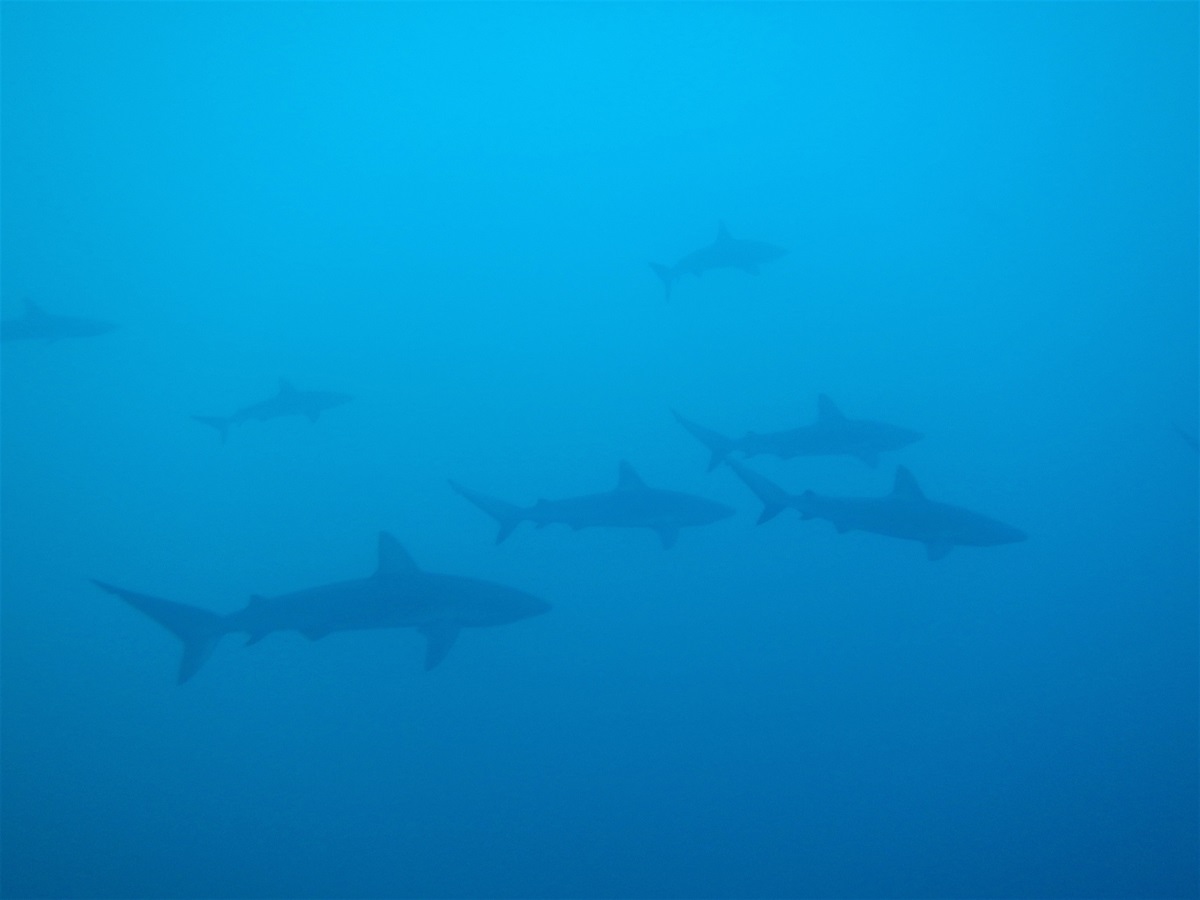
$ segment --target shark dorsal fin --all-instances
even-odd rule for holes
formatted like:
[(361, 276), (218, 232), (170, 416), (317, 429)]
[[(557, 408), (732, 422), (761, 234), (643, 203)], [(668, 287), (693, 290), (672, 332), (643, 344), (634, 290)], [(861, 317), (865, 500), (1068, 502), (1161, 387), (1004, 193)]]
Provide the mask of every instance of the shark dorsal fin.
[(389, 577), (415, 575), (421, 571), (409, 554), (395, 538), (386, 532), (380, 532), (378, 543), (378, 567), (376, 573), (376, 577)]
[(896, 470), (892, 496), (896, 498), (915, 500), (924, 500), (924, 495), (912, 473), (905, 466), (898, 466)]
[(623, 460), (619, 463), (619, 468), (617, 490), (632, 490), (645, 489), (646, 486), (644, 482), (629, 463)]
[(279, 381), (279, 395), (287, 395), (296, 393), (296, 390), (289, 380), (282, 378)]
[(818, 398), (818, 421), (824, 423), (840, 422), (845, 419), (840, 411), (826, 394), (821, 394)]
[(717, 243), (724, 243), (732, 240), (725, 224), (724, 220), (720, 220), (718, 224), (718, 230), (716, 240)]
[(46, 314), (37, 302), (27, 297), (24, 298), (25, 316), (30, 319), (45, 318)]

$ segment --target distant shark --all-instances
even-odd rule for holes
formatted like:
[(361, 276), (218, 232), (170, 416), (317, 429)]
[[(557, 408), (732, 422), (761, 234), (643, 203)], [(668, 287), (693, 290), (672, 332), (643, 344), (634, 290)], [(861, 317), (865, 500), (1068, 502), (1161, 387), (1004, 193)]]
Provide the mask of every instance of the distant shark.
[(261, 421), (288, 416), (303, 416), (315, 423), (322, 412), (343, 405), (352, 399), (349, 395), (335, 392), (296, 390), (287, 380), (281, 380), (277, 394), (266, 400), (241, 408), (229, 416), (215, 417), (193, 416), (195, 420), (217, 429), (223, 443), (227, 438), (230, 427), (249, 421)]
[(724, 222), (720, 222), (715, 242), (686, 255), (671, 266), (655, 263), (649, 264), (664, 284), (666, 299), (670, 298), (674, 282), (687, 273), (698, 276), (711, 269), (728, 268), (738, 269), (753, 275), (757, 274), (762, 264), (776, 260), (788, 253), (785, 249), (760, 241), (734, 239), (730, 236)]
[(1187, 431), (1177, 424), (1173, 424), (1174, 429), (1181, 439), (1195, 452), (1200, 454), (1200, 440), (1197, 439), (1197, 436)]
[(314, 641), (336, 631), (415, 628), (427, 638), (425, 670), (435, 668), (447, 655), (462, 628), (500, 626), (549, 611), (550, 604), (519, 591), (479, 579), (422, 572), (392, 535), (380, 533), (377, 571), (369, 577), (325, 585), (271, 598), (254, 596), (243, 610), (225, 616), (180, 603), (129, 591), (97, 580), (95, 585), (117, 596), (176, 635), (184, 645), (177, 681), (180, 685), (190, 679), (208, 659), (222, 636), (232, 633), (247, 633), (249, 645), (276, 631), (296, 631)]
[(665, 549), (675, 545), (680, 528), (707, 525), (733, 515), (735, 511), (726, 505), (685, 493), (648, 487), (636, 473), (628, 462), (622, 461), (619, 467), (618, 483), (615, 489), (606, 492), (559, 500), (540, 499), (532, 506), (522, 507), (475, 492), (451, 481), (451, 488), (500, 523), (495, 543), (503, 542), (522, 521), (530, 521), (541, 527), (551, 524), (564, 524), (576, 530), (591, 527), (646, 528), (657, 532)]
[(66, 338), (93, 337), (111, 332), (118, 325), (107, 321), (48, 313), (32, 301), (26, 300), (24, 314), (19, 317), (7, 319), (0, 322), (0, 340), (42, 340), (50, 342)]
[(766, 522), (788, 507), (796, 509), (803, 519), (821, 518), (830, 521), (839, 533), (857, 530), (924, 543), (930, 561), (944, 558), (954, 546), (991, 546), (1019, 542), (1028, 539), (1023, 531), (964, 508), (927, 499), (909, 470), (902, 466), (897, 468), (892, 492), (883, 498), (852, 498), (825, 496), (808, 491), (798, 495), (790, 494), (770, 480), (733, 460), (725, 461), (764, 504), (758, 523)]
[(818, 397), (818, 415), (814, 423), (784, 431), (762, 434), (751, 431), (739, 439), (729, 438), (695, 423), (674, 412), (675, 418), (711, 452), (708, 470), (712, 470), (733, 451), (739, 451), (748, 457), (763, 454), (774, 455), (784, 460), (799, 456), (831, 456), (844, 455), (856, 457), (872, 467), (877, 466), (879, 453), (901, 449), (923, 438), (919, 432), (892, 425), (866, 420), (848, 418), (842, 414), (824, 393)]

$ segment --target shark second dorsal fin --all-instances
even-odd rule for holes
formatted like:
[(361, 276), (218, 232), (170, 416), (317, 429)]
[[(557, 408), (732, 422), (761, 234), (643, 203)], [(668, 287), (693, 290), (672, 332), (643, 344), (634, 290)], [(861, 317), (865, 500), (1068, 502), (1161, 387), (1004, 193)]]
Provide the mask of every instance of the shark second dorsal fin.
[(892, 496), (896, 498), (915, 500), (923, 500), (925, 497), (912, 473), (905, 466), (898, 466), (896, 470)]
[(631, 490), (643, 489), (647, 488), (644, 482), (627, 461), (622, 460), (619, 465), (617, 490)]
[(844, 420), (844, 416), (827, 395), (822, 393), (818, 398), (818, 421), (825, 423), (838, 422)]
[(398, 541), (391, 535), (386, 532), (380, 532), (378, 542), (378, 567), (376, 573), (376, 577), (392, 577), (418, 574), (420, 570), (416, 563)]

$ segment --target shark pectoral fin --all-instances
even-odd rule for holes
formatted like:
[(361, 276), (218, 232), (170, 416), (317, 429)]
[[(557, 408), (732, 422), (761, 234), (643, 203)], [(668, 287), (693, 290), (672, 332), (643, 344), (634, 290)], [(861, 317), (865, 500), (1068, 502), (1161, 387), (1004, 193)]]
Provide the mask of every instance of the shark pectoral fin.
[(953, 545), (945, 540), (926, 542), (927, 557), (929, 561), (936, 561), (941, 559), (947, 555), (951, 550)]
[(669, 549), (673, 547), (678, 539), (679, 529), (675, 527), (660, 527), (655, 529), (659, 535), (663, 549)]
[(445, 658), (454, 644), (461, 629), (456, 623), (443, 620), (423, 626), (419, 629), (427, 639), (427, 647), (424, 667), (427, 672), (440, 664)]

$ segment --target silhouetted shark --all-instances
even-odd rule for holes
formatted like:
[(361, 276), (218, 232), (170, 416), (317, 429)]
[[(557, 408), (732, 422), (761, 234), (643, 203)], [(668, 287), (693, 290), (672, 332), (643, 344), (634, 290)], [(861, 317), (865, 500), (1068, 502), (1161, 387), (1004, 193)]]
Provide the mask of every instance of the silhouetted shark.
[(530, 521), (541, 527), (550, 524), (564, 524), (576, 530), (591, 527), (648, 528), (658, 533), (664, 548), (674, 546), (680, 528), (706, 525), (731, 516), (735, 511), (726, 505), (685, 493), (648, 487), (627, 462), (621, 461), (617, 487), (607, 492), (559, 500), (540, 499), (532, 506), (520, 507), (465, 488), (451, 480), (451, 488), (499, 522), (496, 544), (506, 539), (520, 522)]
[(18, 340), (37, 340), (54, 341), (65, 338), (90, 337), (108, 333), (117, 327), (115, 323), (87, 318), (52, 314), (44, 311), (32, 301), (25, 300), (25, 313), (19, 317), (3, 320), (0, 324), (0, 337), (3, 341)]
[(900, 449), (922, 438), (921, 433), (900, 427), (872, 421), (846, 418), (825, 394), (818, 397), (818, 415), (815, 423), (784, 431), (764, 434), (751, 431), (739, 439), (732, 439), (690, 421), (673, 411), (676, 419), (711, 452), (708, 470), (712, 470), (733, 451), (739, 451), (748, 457), (767, 453), (785, 459), (801, 456), (847, 455), (856, 457), (872, 467), (878, 465), (878, 453)]
[(1200, 442), (1194, 434), (1190, 433), (1177, 424), (1173, 424), (1174, 429), (1183, 441), (1195, 452), (1200, 454)]
[(670, 298), (673, 283), (681, 276), (689, 273), (698, 276), (711, 269), (726, 268), (739, 269), (753, 275), (758, 273), (760, 265), (777, 259), (788, 253), (785, 249), (760, 241), (734, 239), (730, 236), (724, 222), (720, 222), (715, 242), (683, 257), (672, 266), (655, 263), (649, 264), (664, 284), (666, 298)]
[(377, 571), (372, 576), (325, 585), (270, 598), (254, 596), (243, 610), (225, 616), (180, 603), (132, 592), (100, 581), (93, 583), (122, 599), (175, 634), (184, 645), (177, 681), (182, 685), (200, 669), (224, 634), (246, 632), (249, 645), (276, 631), (296, 631), (315, 641), (336, 631), (414, 627), (427, 637), (425, 669), (432, 669), (445, 658), (462, 628), (499, 626), (549, 611), (550, 604), (519, 591), (479, 579), (422, 572), (392, 535), (380, 533)]
[(345, 404), (352, 399), (349, 395), (334, 392), (298, 390), (285, 380), (281, 380), (277, 394), (269, 399), (253, 404), (238, 410), (231, 415), (222, 417), (192, 416), (197, 421), (216, 428), (223, 442), (227, 439), (229, 427), (253, 420), (262, 421), (285, 416), (303, 416), (315, 423), (323, 411)]
[(876, 498), (850, 498), (823, 496), (810, 491), (797, 495), (790, 494), (768, 479), (733, 460), (725, 461), (764, 504), (758, 523), (768, 521), (789, 506), (797, 510), (804, 519), (819, 518), (829, 520), (840, 533), (856, 530), (924, 543), (930, 560), (942, 559), (954, 546), (990, 546), (1024, 541), (1028, 537), (1023, 531), (964, 508), (927, 499), (910, 472), (903, 466), (897, 467), (893, 489), (888, 496)]

